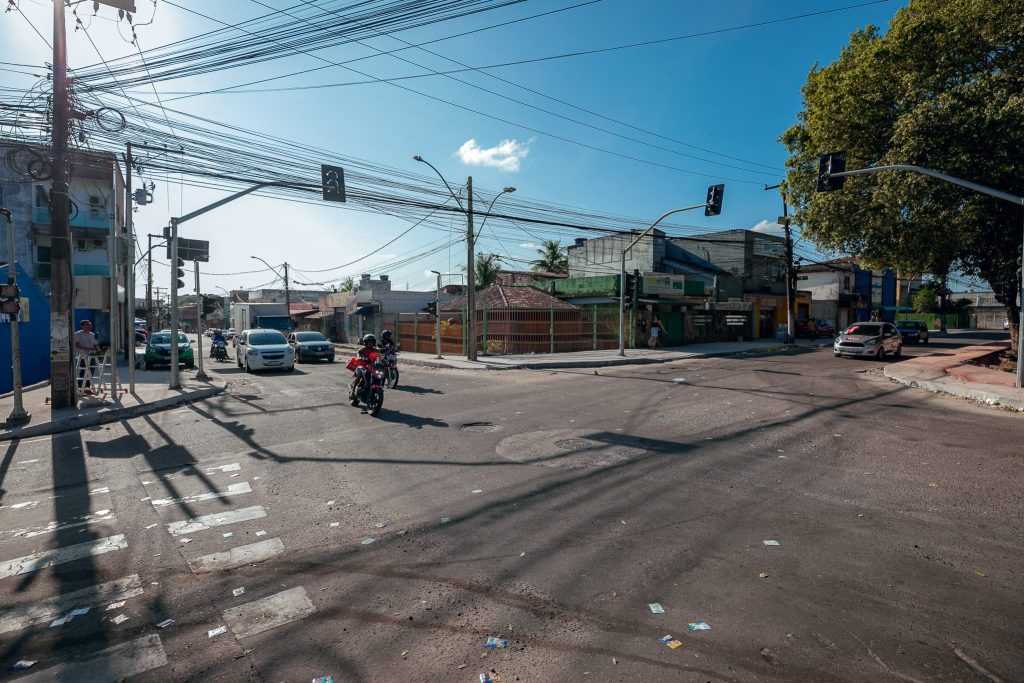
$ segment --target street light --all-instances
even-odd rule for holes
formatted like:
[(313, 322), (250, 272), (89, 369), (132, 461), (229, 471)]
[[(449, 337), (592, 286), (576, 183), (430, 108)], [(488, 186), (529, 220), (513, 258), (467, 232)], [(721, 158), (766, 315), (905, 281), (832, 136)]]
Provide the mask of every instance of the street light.
[(502, 189), (502, 191), (495, 196), (492, 200), (488, 208), (480, 227), (479, 231), (477, 231), (477, 236), (482, 235), (484, 227), (492, 209), (497, 200), (504, 194), (508, 193), (509, 194), (515, 192), (517, 188), (509, 186)]
[[(283, 278), (284, 284), (286, 302), (286, 315), (289, 331), (291, 328), (290, 295), (288, 264), (289, 263), (285, 262), (283, 264), (284, 274)], [(254, 259), (259, 261), (265, 265), (280, 278), (282, 277), (273, 266), (263, 259), (257, 256), (250, 256), (251, 259)]]

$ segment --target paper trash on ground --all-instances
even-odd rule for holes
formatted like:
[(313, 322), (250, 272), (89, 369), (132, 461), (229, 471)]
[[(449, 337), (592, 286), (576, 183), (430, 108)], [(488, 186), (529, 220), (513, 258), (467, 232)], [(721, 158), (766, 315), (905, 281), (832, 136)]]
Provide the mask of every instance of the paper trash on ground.
[(508, 647), (508, 640), (503, 639), (491, 636), (487, 638), (485, 642), (484, 647), (490, 649), (503, 649)]
[(233, 590), (232, 592), (234, 597), (242, 596), (245, 592), (245, 587), (239, 587), (234, 589)]
[(707, 631), (711, 630), (711, 626), (705, 622), (702, 621), (698, 622), (688, 623), (688, 630), (692, 632), (699, 631)]
[(112, 623), (119, 625), (120, 624), (128, 620), (129, 618), (128, 616), (122, 613), (123, 614), (119, 614), (111, 619)]
[(649, 604), (648, 606), (652, 614), (665, 614), (665, 609), (660, 603), (654, 602)]
[(161, 629), (165, 629), (175, 624), (175, 619), (166, 619), (156, 624), (157, 627)]
[(777, 540), (767, 539), (769, 540), (764, 540), (763, 543), (766, 546), (781, 546), (781, 543)]
[(212, 638), (220, 635), (226, 632), (227, 630), (226, 626), (220, 626), (213, 629), (208, 630), (208, 638)]

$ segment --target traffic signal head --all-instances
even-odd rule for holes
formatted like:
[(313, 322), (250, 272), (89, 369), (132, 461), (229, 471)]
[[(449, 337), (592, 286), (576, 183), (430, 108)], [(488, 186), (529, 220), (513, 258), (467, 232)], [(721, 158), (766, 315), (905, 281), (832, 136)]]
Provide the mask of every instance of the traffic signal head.
[(173, 277), (175, 289), (181, 289), (185, 287), (184, 278), (185, 277), (184, 268), (185, 263), (183, 258), (178, 258), (173, 267)]
[(720, 215), (722, 208), (724, 196), (724, 184), (710, 185), (707, 191), (707, 196), (705, 206), (705, 216), (711, 216)]
[(437, 315), (437, 302), (429, 302), (425, 307), (426, 312), (432, 315)]
[(841, 188), (845, 181), (845, 177), (834, 178), (832, 174), (844, 172), (846, 170), (845, 159), (845, 153), (841, 152), (824, 154), (819, 156), (819, 163), (816, 187), (816, 192), (829, 192), (837, 190)]

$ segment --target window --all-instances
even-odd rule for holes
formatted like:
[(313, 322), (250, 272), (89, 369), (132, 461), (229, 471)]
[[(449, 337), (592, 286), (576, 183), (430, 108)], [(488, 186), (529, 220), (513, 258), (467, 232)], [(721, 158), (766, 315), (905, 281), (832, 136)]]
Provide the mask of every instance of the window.
[(50, 279), (52, 271), (51, 268), (51, 248), (48, 246), (37, 246), (36, 253), (36, 277), (39, 279)]

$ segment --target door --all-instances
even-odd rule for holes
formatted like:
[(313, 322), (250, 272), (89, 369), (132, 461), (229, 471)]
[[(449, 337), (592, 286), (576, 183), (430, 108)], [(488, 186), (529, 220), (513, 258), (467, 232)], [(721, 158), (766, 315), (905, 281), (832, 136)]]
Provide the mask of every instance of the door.
[(664, 337), (661, 341), (663, 346), (681, 346), (684, 342), (684, 334), (683, 313), (679, 310), (673, 310), (664, 314), (661, 320), (663, 327), (663, 333)]

